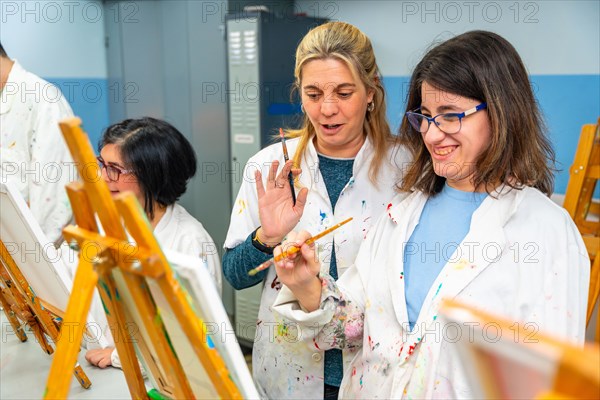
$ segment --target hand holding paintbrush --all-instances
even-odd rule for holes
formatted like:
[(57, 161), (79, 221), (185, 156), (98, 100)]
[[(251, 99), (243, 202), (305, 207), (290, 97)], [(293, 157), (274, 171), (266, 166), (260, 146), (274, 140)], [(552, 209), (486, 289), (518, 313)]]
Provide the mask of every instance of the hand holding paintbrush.
[[(292, 246), (287, 248), (280, 254), (271, 259), (268, 260), (257, 267), (249, 271), (247, 275), (254, 276), (259, 272), (267, 268), (272, 264), (279, 261), (284, 258), (288, 257), (289, 255), (294, 254), (300, 251), (300, 247)], [(306, 240), (304, 244), (310, 245), (317, 240), (334, 231), (343, 225), (349, 222), (354, 218), (351, 217), (314, 236)]]
[(292, 232), (288, 233), (288, 240), (284, 242), (282, 246), (275, 249), (275, 258), (274, 258), (278, 280), (286, 286), (294, 295), (304, 310), (310, 312), (319, 308), (320, 304), (323, 282), (320, 276), (321, 264), (316, 252), (313, 242), (353, 219), (350, 218), (313, 237), (306, 231), (302, 231), (298, 233)]
[(297, 196), (294, 187), (294, 177), (300, 174), (301, 170), (293, 167), (290, 160), (282, 129), (280, 133), (285, 163), (280, 170), (280, 160), (274, 160), (269, 168), (267, 178), (263, 182), (262, 173), (258, 168), (255, 172), (256, 191), (258, 199), (260, 226), (256, 233), (256, 238), (269, 246), (279, 243), (288, 232), (292, 231), (302, 217), (308, 194), (308, 189), (304, 187), (298, 191)]
[[(289, 159), (285, 138), (285, 136), (282, 128), (279, 128), (279, 131), (283, 150), (284, 158), (285, 162), (289, 161)], [(290, 187), (293, 203), (294, 207), (296, 204), (296, 196), (294, 186), (294, 178), (292, 172), (290, 171), (288, 175), (288, 180)]]

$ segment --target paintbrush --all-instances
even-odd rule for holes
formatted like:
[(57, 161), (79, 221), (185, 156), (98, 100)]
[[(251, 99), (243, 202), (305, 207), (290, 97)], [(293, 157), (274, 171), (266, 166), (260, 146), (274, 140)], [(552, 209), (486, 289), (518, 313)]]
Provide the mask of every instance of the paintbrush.
[[(267, 268), (273, 263), (279, 261), (283, 258), (300, 251), (300, 247), (292, 246), (276, 257), (268, 260), (248, 272), (248, 275), (253, 276)], [(349, 222), (354, 218), (351, 217), (333, 226), (310, 238), (306, 240), (305, 244), (309, 245), (328, 234), (334, 231), (343, 225)]]
[[(279, 129), (284, 156), (284, 159), (286, 163), (289, 159), (284, 133), (282, 128)], [(288, 175), (288, 179), (292, 196), (294, 207), (296, 204), (296, 196), (294, 188), (294, 181), (292, 172), (290, 171)]]

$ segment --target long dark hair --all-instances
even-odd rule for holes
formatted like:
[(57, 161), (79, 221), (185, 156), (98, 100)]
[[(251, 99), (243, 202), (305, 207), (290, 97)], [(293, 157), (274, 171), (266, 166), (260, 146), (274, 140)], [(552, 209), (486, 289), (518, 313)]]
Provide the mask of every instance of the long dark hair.
[[(411, 77), (406, 112), (422, 106), (422, 86), (424, 82), (440, 90), (486, 103), (491, 130), (491, 141), (488, 147), (478, 158), (472, 179), (475, 187), (482, 185), (489, 191), (494, 184), (502, 183), (514, 188), (525, 186), (535, 187), (549, 196), (553, 191), (555, 155), (547, 135), (547, 131), (531, 86), (524, 64), (514, 47), (506, 40), (495, 33), (484, 31), (471, 31), (452, 38), (432, 48), (417, 65)], [(430, 156), (419, 133), (414, 130), (405, 118), (400, 126), (399, 141), (409, 149), (413, 156), (413, 162), (407, 171), (401, 187), (403, 191), (419, 190), (430, 195), (438, 193), (444, 187), (445, 179), (435, 174)]]
[(144, 196), (144, 210), (151, 220), (154, 215), (153, 203), (156, 202), (162, 206), (167, 206), (175, 203), (186, 190), (188, 181), (195, 175), (197, 165), (196, 156), (192, 146), (182, 133), (167, 122), (149, 117), (135, 119), (128, 119), (108, 127), (99, 142), (99, 152), (106, 144), (113, 144), (117, 146), (127, 169), (132, 169), (139, 183)]

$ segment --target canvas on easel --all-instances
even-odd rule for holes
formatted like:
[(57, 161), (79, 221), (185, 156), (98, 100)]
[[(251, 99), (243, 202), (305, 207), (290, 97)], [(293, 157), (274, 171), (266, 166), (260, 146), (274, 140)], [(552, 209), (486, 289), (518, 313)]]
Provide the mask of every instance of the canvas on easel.
[[(64, 320), (80, 321), (88, 311), (94, 287), (98, 287), (132, 398), (148, 398), (137, 359), (143, 364), (154, 387), (163, 396), (169, 398), (259, 398), (258, 394), (251, 379), (245, 363), (239, 365), (239, 354), (222, 354), (227, 348), (216, 345), (207, 328), (214, 321), (204, 322), (201, 317), (210, 318), (215, 310), (225, 312), (215, 289), (209, 302), (201, 300), (176, 278), (176, 274), (158, 244), (143, 210), (132, 193), (123, 193), (113, 199), (103, 179), (88, 138), (80, 127), (80, 119), (74, 118), (59, 123), (82, 180), (67, 186), (67, 190), (72, 205), (77, 226), (68, 226), (62, 231), (69, 242), (78, 245), (81, 255), (74, 281), (78, 291), (72, 293)], [(47, 380), (46, 398), (63, 398), (67, 396), (69, 379), (63, 372), (72, 366), (76, 355), (73, 344), (62, 340), (58, 344), (56, 354)], [(205, 268), (199, 258), (190, 268)], [(210, 286), (201, 289), (210, 293)], [(101, 229), (97, 226), (96, 219), (101, 225)]]
[[(240, 347), (232, 325), (223, 306), (220, 301), (220, 297), (206, 266), (206, 260), (201, 258), (199, 266), (198, 258), (172, 251), (164, 250), (167, 258), (178, 280), (186, 292), (190, 295), (189, 299), (195, 312), (205, 322), (207, 338), (223, 358), (225, 363), (229, 368), (232, 378), (236, 383), (245, 398), (255, 398), (259, 397), (250, 372), (246, 366), (246, 362)], [(163, 317), (170, 333), (172, 328), (177, 329), (173, 319), (169, 321)], [(194, 361), (192, 356), (190, 361), (182, 360), (183, 365), (191, 365)], [(185, 367), (187, 376), (199, 376), (190, 372)], [(186, 350), (177, 354), (193, 354)], [(164, 297), (161, 301), (157, 301), (157, 305), (164, 304)], [(154, 292), (152, 285), (150, 289)]]
[[(23, 327), (29, 327), (43, 351), (49, 354), (54, 352), (54, 344), (58, 339), (60, 327), (67, 305), (72, 284), (66, 268), (53, 244), (45, 236), (20, 193), (12, 183), (0, 183), (0, 208), (2, 216), (0, 224), (0, 301), (13, 330), (21, 341), (28, 340)], [(98, 342), (98, 346), (103, 347), (106, 343), (102, 333), (97, 330), (98, 325), (92, 318), (82, 322), (94, 336), (91, 340)], [(90, 387), (90, 381), (78, 365), (75, 374), (81, 385), (86, 388)]]
[(600, 346), (592, 343), (582, 348), (547, 335), (537, 329), (535, 325), (506, 320), (501, 317), (481, 311), (475, 307), (453, 300), (445, 300), (442, 305), (439, 316), (447, 325), (459, 329), (456, 338), (449, 345), (454, 347), (475, 398), (530, 399), (556, 399), (560, 398), (581, 399), (596, 398), (600, 392)]

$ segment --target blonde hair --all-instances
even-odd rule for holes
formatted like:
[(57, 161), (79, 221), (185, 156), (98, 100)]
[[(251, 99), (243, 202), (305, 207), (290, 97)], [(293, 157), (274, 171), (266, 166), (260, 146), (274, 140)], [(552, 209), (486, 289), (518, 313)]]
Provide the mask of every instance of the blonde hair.
[[(301, 94), (302, 69), (306, 63), (315, 60), (336, 59), (345, 63), (355, 77), (365, 85), (367, 92), (372, 91), (374, 95), (372, 100), (374, 107), (373, 111), (367, 111), (363, 124), (363, 131), (370, 140), (374, 148), (375, 153), (370, 165), (369, 174), (370, 179), (375, 185), (379, 170), (387, 154), (387, 150), (394, 139), (392, 135), (386, 117), (385, 94), (379, 75), (379, 71), (372, 46), (368, 37), (357, 28), (347, 23), (341, 22), (330, 22), (314, 28), (306, 34), (296, 49), (295, 79), (294, 90)], [(295, 165), (299, 166), (309, 141), (315, 134), (315, 129), (305, 113), (301, 129), (289, 131), (289, 137), (300, 137), (299, 143), (293, 159)]]

